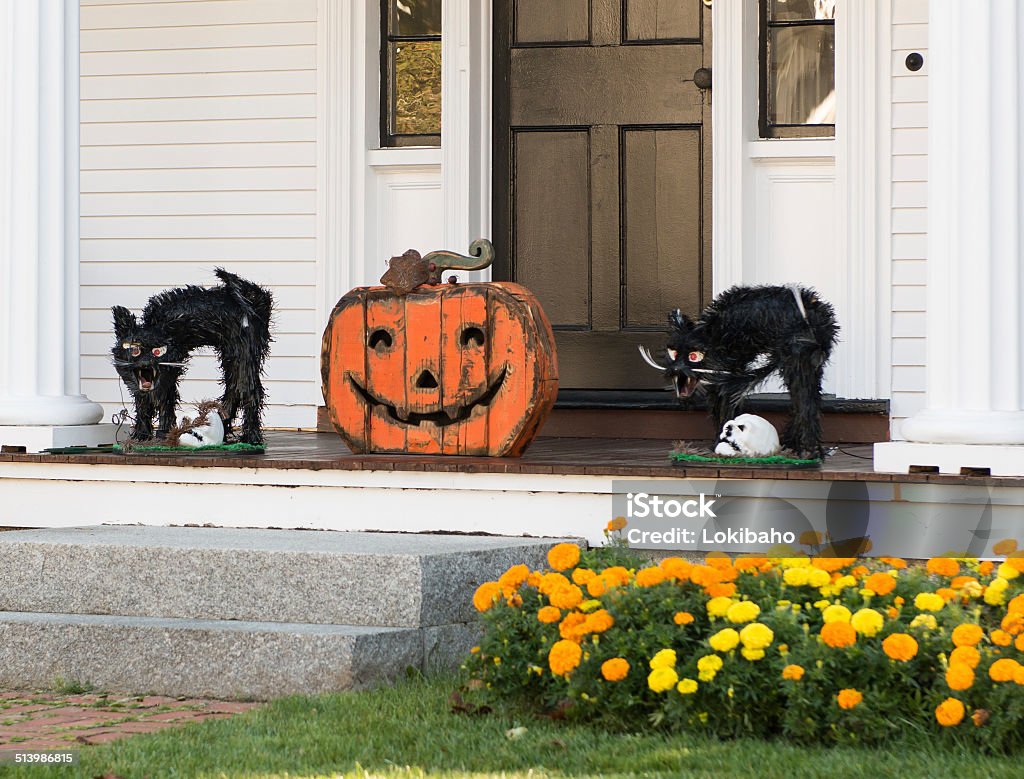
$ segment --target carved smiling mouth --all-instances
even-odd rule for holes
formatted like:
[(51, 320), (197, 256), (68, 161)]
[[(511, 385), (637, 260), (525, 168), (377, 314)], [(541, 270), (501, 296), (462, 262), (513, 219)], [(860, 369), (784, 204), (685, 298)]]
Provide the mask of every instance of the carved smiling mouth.
[(352, 385), (370, 407), (378, 406), (385, 408), (390, 418), (403, 424), (414, 426), (419, 426), (421, 422), (428, 421), (442, 427), (458, 423), (468, 419), (473, 409), (479, 406), (489, 406), (504, 382), (507, 370), (503, 368), (497, 377), (481, 395), (471, 402), (459, 408), (453, 416), (443, 410), (426, 413), (412, 412), (401, 414), (395, 406), (379, 399), (362, 386), (349, 374), (348, 378)]

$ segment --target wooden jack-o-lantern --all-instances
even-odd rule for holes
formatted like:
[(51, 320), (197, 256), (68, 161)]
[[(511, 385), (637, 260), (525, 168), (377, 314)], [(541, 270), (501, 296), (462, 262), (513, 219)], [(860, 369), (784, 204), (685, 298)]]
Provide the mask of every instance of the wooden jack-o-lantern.
[(534, 295), (522, 286), (509, 283), (439, 283), (440, 271), (446, 268), (473, 269), (487, 266), (494, 255), (489, 243), (478, 241), (470, 248), (481, 260), (438, 251), (421, 258), (414, 251), (394, 260), (382, 281), (391, 286), (357, 288), (344, 295), (333, 310), (323, 337), (321, 366), (324, 398), (333, 425), (354, 452), (398, 452), (453, 455), (518, 456), (524, 452), (552, 408), (558, 389), (555, 344), (551, 327)]

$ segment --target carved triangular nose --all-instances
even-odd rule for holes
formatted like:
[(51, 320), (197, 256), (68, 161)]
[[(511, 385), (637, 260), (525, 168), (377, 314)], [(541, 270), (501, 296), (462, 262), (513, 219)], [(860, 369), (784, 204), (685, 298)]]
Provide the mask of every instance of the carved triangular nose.
[(431, 371), (425, 369), (422, 371), (417, 379), (415, 386), (418, 388), (431, 389), (436, 388), (439, 386), (435, 377)]

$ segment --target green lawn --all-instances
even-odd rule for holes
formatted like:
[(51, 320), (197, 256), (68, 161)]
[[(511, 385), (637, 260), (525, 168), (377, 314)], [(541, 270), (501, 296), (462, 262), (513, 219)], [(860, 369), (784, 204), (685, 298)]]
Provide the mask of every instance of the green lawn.
[[(718, 742), (695, 737), (654, 734), (611, 734), (596, 728), (542, 720), (521, 720), (499, 715), (471, 716), (450, 714), (448, 696), (455, 683), (451, 679), (411, 680), (387, 689), (314, 698), (288, 698), (229, 720), (210, 721), (104, 746), (84, 749), (77, 773), (69, 769), (18, 772), (5, 765), (14, 776), (151, 777), (469, 777), (618, 776), (769, 777), (971, 777), (1020, 776), (1020, 759), (985, 758), (953, 750), (937, 751), (919, 743), (903, 743), (886, 750), (808, 749), (757, 741)], [(505, 735), (510, 729), (527, 728), (517, 739)]]

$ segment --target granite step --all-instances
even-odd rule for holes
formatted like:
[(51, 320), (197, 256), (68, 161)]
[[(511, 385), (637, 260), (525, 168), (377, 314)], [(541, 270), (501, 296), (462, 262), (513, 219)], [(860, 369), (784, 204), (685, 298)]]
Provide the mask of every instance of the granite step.
[(399, 677), (410, 668), (428, 671), (449, 666), (456, 657), (463, 656), (475, 638), (475, 626), (450, 626), (417, 629), (315, 624), (202, 620), (96, 615), (0, 612), (0, 688), (37, 689), (53, 687), (59, 680), (90, 685), (102, 691), (114, 693), (261, 700), (292, 694), (313, 694), (360, 688)]
[(471, 595), (480, 582), (495, 578), (514, 563), (542, 567), (548, 549), (559, 540), (484, 536), (113, 525), (63, 529), (0, 532), (0, 611), (162, 618), (415, 628), (472, 622)]

